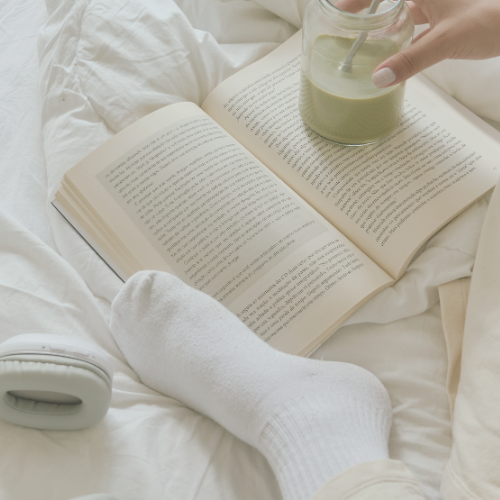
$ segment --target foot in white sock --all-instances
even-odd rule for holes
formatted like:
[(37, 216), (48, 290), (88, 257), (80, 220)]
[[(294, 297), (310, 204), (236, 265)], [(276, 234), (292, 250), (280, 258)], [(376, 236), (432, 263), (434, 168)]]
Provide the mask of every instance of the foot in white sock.
[(317, 361), (284, 354), (268, 346), (232, 314), (210, 297), (189, 287), (173, 276), (158, 272), (141, 272), (129, 279), (113, 303), (111, 325), (112, 332), (123, 353), (144, 384), (183, 403), (216, 421), (239, 438), (260, 450), (268, 460), (278, 480), (285, 500), (307, 500), (322, 486), (340, 472), (360, 463), (388, 458), (387, 442), (391, 423), (391, 406), (386, 390), (377, 378), (360, 367), (345, 363)]

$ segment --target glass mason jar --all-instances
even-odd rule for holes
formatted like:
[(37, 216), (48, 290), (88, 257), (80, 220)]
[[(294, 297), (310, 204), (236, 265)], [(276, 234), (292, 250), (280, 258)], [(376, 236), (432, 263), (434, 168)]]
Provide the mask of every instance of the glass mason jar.
[[(345, 145), (359, 145), (372, 143), (384, 137), (396, 128), (401, 119), (404, 102), (404, 83), (381, 89), (374, 85), (371, 78), (373, 72), (378, 65), (410, 44), (414, 30), (413, 20), (405, 0), (383, 0), (373, 14), (367, 14), (367, 8), (353, 14), (335, 7), (339, 0), (312, 0), (307, 9), (304, 20), (302, 40), (301, 81), (299, 106), (302, 117), (309, 127), (324, 138)], [(351, 47), (360, 35), (367, 38), (359, 47), (350, 64), (345, 65)], [(350, 0), (340, 0), (345, 6)], [(370, 6), (370, 0), (366, 0), (366, 7)]]

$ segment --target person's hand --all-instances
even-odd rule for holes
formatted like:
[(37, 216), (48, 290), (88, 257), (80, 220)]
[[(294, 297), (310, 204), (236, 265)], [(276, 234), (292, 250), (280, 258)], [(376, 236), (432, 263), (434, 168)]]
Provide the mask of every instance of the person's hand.
[(415, 38), (412, 45), (385, 61), (374, 70), (373, 81), (379, 88), (397, 84), (425, 69), (445, 59), (485, 59), (500, 55), (500, 0), (415, 0), (407, 2), (416, 24), (430, 23), (430, 28), (425, 31)]
[[(375, 70), (372, 78), (377, 87), (384, 87), (397, 84), (425, 69), (445, 59), (483, 59), (500, 56), (500, 0), (415, 0), (407, 2), (416, 25), (430, 23), (430, 28), (416, 37), (410, 46), (382, 63)], [(335, 4), (338, 8), (351, 12), (356, 12), (370, 4), (370, 0), (340, 0)]]

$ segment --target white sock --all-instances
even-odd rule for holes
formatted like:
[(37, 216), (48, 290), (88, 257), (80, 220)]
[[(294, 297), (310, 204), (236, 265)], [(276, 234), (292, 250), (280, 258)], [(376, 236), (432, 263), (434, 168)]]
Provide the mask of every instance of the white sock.
[(176, 278), (165, 273), (148, 271), (138, 273), (129, 279), (113, 303), (112, 309), (111, 330), (126, 359), (146, 385), (181, 402), (216, 421), (239, 438), (260, 450), (268, 460), (278, 480), (285, 500), (307, 500), (322, 486), (340, 472), (360, 463), (388, 458), (387, 442), (391, 423), (391, 406), (386, 390), (376, 377), (362, 368), (345, 363), (312, 360), (284, 354), (268, 346), (232, 314), (210, 297), (189, 287)]

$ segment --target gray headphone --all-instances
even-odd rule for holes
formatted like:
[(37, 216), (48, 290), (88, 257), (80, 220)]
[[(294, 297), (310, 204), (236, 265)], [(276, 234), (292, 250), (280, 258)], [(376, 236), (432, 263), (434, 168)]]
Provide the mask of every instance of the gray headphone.
[(50, 430), (75, 430), (88, 427), (100, 421), (107, 413), (111, 399), (113, 370), (105, 352), (97, 346), (85, 340), (50, 334), (24, 334), (15, 336), (0, 344), (0, 419), (22, 426)]

